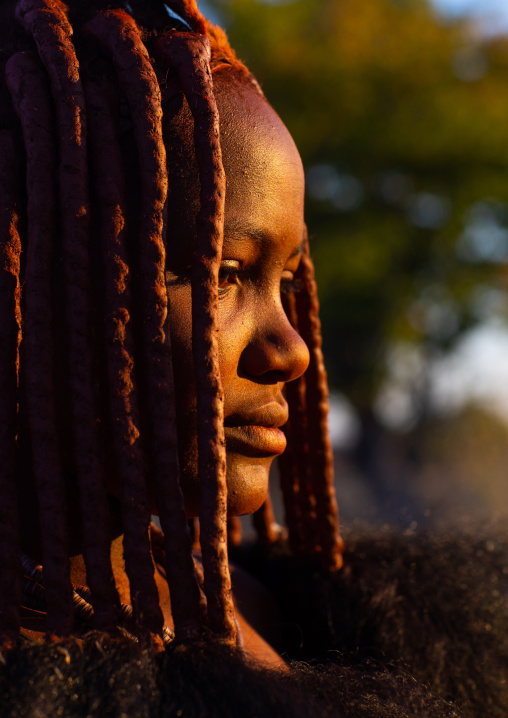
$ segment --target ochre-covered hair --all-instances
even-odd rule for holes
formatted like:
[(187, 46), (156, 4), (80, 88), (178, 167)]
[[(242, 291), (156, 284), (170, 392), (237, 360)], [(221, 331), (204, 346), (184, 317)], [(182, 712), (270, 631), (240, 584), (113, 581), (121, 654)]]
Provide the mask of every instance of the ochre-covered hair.
[[(260, 93), (259, 86), (233, 53), (223, 32), (203, 19), (194, 0), (110, 2), (75, 0), (19, 0), (4, 37), (1, 57), (0, 206), (0, 633), (5, 644), (18, 635), (22, 577), (17, 492), (19, 472), (29, 471), (37, 483), (48, 635), (62, 637), (72, 632), (74, 607), (81, 599), (70, 582), (66, 489), (69, 455), (77, 475), (87, 581), (95, 628), (114, 630), (121, 609), (112, 574), (106, 476), (112, 465), (119, 479), (124, 531), (124, 553), (133, 609), (133, 629), (142, 635), (161, 635), (163, 624), (150, 554), (147, 479), (154, 487), (164, 539), (167, 575), (177, 640), (198, 637), (204, 628), (222, 640), (234, 641), (236, 630), (227, 557), (226, 472), (222, 390), (218, 361), (218, 276), (223, 240), (225, 184), (211, 69), (224, 63)], [(170, 78), (184, 95), (193, 116), (195, 149), (201, 190), (192, 276), (192, 342), (197, 396), (199, 477), (201, 489), (200, 535), (204, 573), (203, 598), (191, 555), (192, 543), (179, 482), (177, 429), (166, 282), (166, 232), (172, 228), (166, 207), (168, 175), (162, 129), (162, 96)], [(279, 463), (290, 545), (295, 553), (318, 555), (325, 569), (340, 568), (341, 548), (333, 486), (333, 462), (327, 427), (327, 387), (322, 355), (316, 286), (307, 243), (294, 293), (285, 296), (287, 315), (309, 346), (311, 361), (306, 376), (286, 386), (289, 405), (288, 449)], [(269, 500), (254, 518), (261, 541), (275, 541)], [(127, 169), (135, 161), (141, 199), (133, 203)], [(136, 146), (126, 149), (125, 125)], [(105, 461), (104, 441), (114, 459)], [(38, 573), (31, 571), (36, 592)]]

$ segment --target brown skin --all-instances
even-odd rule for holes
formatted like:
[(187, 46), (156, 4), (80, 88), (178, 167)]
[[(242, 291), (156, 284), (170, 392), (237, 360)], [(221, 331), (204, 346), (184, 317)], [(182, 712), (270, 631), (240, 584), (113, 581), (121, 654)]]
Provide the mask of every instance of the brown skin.
[[(267, 492), (269, 468), (274, 458), (285, 449), (285, 439), (279, 428), (287, 421), (287, 405), (283, 396), (283, 384), (300, 376), (306, 369), (309, 359), (307, 347), (289, 323), (281, 303), (281, 287), (291, 282), (300, 260), (303, 231), (304, 174), (300, 158), (291, 136), (271, 107), (253, 89), (238, 84), (227, 69), (219, 69), (214, 75), (215, 91), (221, 119), (221, 142), (227, 181), (225, 227), (219, 291), (220, 369), (225, 395), (225, 428), (227, 451), (228, 509), (234, 515), (252, 513), (262, 504)], [(180, 433), (182, 484), (189, 516), (199, 512), (199, 489), (197, 474), (195, 402), (191, 346), (191, 290), (187, 267), (190, 262), (189, 252), (181, 249), (191, 247), (195, 239), (194, 224), (198, 185), (195, 166), (187, 162), (185, 171), (171, 186), (168, 214), (172, 219), (168, 248), (168, 287)], [(174, 147), (168, 146), (168, 162), (175, 158), (191, 130), (185, 108), (176, 119), (177, 139)]]

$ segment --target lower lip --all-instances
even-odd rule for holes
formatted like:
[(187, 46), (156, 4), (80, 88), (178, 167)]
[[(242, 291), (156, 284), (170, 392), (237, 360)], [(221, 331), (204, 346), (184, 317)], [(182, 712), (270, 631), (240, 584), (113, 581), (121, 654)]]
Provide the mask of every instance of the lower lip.
[(286, 438), (283, 432), (277, 428), (252, 425), (247, 426), (225, 427), (226, 446), (228, 451), (232, 451), (249, 455), (279, 455), (283, 453), (286, 447)]

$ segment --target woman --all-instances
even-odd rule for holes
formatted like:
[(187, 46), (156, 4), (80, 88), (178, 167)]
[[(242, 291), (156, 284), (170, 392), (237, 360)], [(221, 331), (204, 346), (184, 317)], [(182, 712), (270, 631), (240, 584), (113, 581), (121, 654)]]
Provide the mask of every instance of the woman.
[[(301, 376), (309, 364), (309, 350), (283, 310), (281, 289), (291, 292), (304, 253), (303, 172), (295, 145), (244, 66), (236, 59), (220, 31), (207, 25), (193, 3), (180, 6), (181, 16), (162, 3), (112, 8), (107, 3), (28, 2), (4, 10), (9, 36), (5, 45), (6, 105), (3, 136), (3, 188), (9, 208), (4, 217), (5, 376), (5, 537), (3, 632), (12, 639), (18, 631), (18, 604), (14, 484), (22, 482), (21, 530), (26, 579), (43, 589), (33, 562), (44, 564), (45, 617), (22, 613), (20, 629), (63, 637), (73, 631), (72, 596), (77, 585), (86, 586), (94, 627), (110, 630), (117, 624), (120, 603), (133, 606), (132, 630), (160, 637), (164, 626), (182, 639), (199, 636), (204, 627), (231, 643), (237, 635), (226, 553), (226, 497), (231, 516), (256, 511), (266, 498), (270, 463), (285, 449), (288, 406), (283, 393), (285, 383)], [(165, 536), (171, 608), (165, 582), (154, 583), (148, 536), (149, 509), (159, 513)], [(187, 518), (199, 515), (206, 613), (192, 560)], [(331, 488), (325, 485), (325, 507), (331, 515), (328, 560), (337, 564), (339, 547)], [(21, 157), (17, 143), (24, 143), (26, 156), (26, 226), (22, 226)], [(254, 642), (253, 654), (281, 663), (272, 650), (244, 626)], [(157, 58), (152, 65), (146, 48)], [(226, 206), (224, 169), (228, 180)]]
[[(325, 676), (287, 670), (283, 661), (234, 606), (228, 563), (226, 517), (257, 511), (257, 523), (268, 544), (275, 540), (266, 496), (270, 464), (279, 455), (290, 546), (312, 566), (318, 561), (328, 581), (342, 564), (327, 426), (326, 381), (321, 355), (316, 293), (303, 220), (303, 170), (294, 142), (245, 67), (237, 60), (222, 32), (205, 21), (193, 3), (22, 0), (2, 5), (4, 75), (0, 166), (2, 271), (0, 276), (1, 366), (0, 626), (4, 650), (3, 689), (19, 715), (21, 701), (35, 701), (38, 713), (154, 715), (158, 712), (202, 714), (217, 693), (235, 715), (304, 714), (395, 715), (407, 709), (427, 715), (459, 715), (406, 677), (368, 674), (335, 666)], [(200, 550), (193, 553), (188, 519), (199, 516)], [(196, 673), (202, 678), (197, 708), (185, 702)], [(35, 693), (25, 694), (28, 672), (36, 670)], [(149, 526), (150, 513), (158, 513), (164, 535)]]

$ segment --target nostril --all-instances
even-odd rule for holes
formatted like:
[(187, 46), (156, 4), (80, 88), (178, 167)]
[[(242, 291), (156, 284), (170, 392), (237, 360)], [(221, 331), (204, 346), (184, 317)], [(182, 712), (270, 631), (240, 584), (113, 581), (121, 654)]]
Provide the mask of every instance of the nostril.
[(263, 331), (259, 328), (254, 337), (245, 348), (241, 356), (240, 369), (242, 374), (249, 377), (255, 377), (258, 382), (261, 378), (266, 383), (288, 382), (296, 379), (304, 373), (309, 363), (309, 351), (304, 341), (289, 323), (284, 314), (284, 321), (279, 330)]

